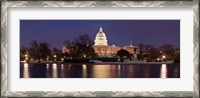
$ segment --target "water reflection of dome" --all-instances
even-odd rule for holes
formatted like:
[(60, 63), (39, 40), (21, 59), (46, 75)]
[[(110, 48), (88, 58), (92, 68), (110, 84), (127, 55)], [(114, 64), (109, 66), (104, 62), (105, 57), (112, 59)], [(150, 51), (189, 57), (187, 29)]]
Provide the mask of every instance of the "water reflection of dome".
[(95, 45), (102, 45), (107, 46), (108, 44), (107, 43), (107, 39), (105, 34), (102, 29), (102, 26), (100, 26), (100, 29), (96, 36), (95, 41)]

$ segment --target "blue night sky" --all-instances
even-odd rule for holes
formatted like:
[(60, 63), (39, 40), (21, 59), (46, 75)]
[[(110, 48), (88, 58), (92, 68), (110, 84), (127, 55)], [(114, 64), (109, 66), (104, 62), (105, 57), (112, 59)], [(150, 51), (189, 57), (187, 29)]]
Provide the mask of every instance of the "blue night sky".
[(164, 44), (169, 43), (177, 47), (180, 47), (180, 20), (20, 20), (20, 41), (21, 47), (29, 47), (30, 42), (34, 40), (41, 42), (45, 41), (49, 43), (51, 48), (55, 48), (62, 49), (63, 43), (64, 41), (68, 40), (72, 40), (82, 34), (88, 34), (91, 38), (94, 41), (95, 37), (99, 30), (100, 25), (102, 25), (104, 33), (106, 34), (109, 46), (114, 44), (117, 46), (121, 46), (130, 45), (132, 39), (133, 46), (134, 45), (138, 45), (139, 43), (150, 44), (156, 47), (158, 47)]

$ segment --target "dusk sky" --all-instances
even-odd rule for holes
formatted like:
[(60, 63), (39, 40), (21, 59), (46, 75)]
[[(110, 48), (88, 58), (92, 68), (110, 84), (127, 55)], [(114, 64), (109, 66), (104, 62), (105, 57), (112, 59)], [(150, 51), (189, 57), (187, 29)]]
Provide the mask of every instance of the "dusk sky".
[(30, 42), (34, 40), (36, 40), (40, 42), (44, 42), (45, 41), (50, 44), (51, 49), (52, 48), (56, 47), (54, 48), (62, 49), (63, 46), (63, 42), (67, 40), (72, 40), (82, 34), (88, 34), (92, 40), (94, 40), (97, 33), (98, 33), (100, 25), (102, 25), (104, 33), (106, 34), (109, 46), (110, 45), (123, 46), (130, 45), (132, 40), (132, 44), (136, 46), (140, 43), (146, 44), (150, 44), (156, 47), (158, 47), (164, 44), (169, 43), (177, 47), (180, 47), (180, 20), (20, 20), (20, 41), (21, 47), (29, 47)]

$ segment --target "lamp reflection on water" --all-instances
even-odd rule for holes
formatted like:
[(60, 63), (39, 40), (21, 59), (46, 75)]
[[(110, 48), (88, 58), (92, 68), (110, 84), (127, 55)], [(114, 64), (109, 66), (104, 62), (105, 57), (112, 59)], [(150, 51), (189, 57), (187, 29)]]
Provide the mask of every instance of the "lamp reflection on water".
[(111, 76), (110, 69), (110, 65), (95, 65), (92, 70), (93, 70), (93, 74), (92, 72), (93, 76), (93, 77), (98, 78), (110, 78)]
[(121, 67), (120, 65), (116, 66), (118, 67), (118, 71), (120, 71), (121, 70), (120, 66)]
[(64, 69), (64, 65), (62, 63), (61, 65), (61, 69), (63, 70)]
[(117, 69), (118, 69), (117, 73), (117, 77), (122, 77), (120, 76), (121, 74), (121, 65), (117, 65)]
[(166, 64), (162, 64), (161, 66), (160, 77), (163, 78), (167, 78), (167, 65)]
[(28, 63), (24, 63), (24, 65), (23, 74), (24, 78), (30, 78), (29, 67), (28, 68)]
[(87, 77), (87, 67), (84, 63), (82, 66), (82, 77), (85, 78)]
[(53, 65), (52, 74), (53, 78), (57, 78), (57, 64), (55, 62)]
[(127, 65), (126, 69), (127, 71), (127, 77), (130, 78), (134, 77), (134, 65)]
[(61, 77), (64, 78), (65, 76), (64, 68), (64, 64), (61, 64)]
[(24, 63), (24, 67), (28, 67), (28, 63)]
[(46, 77), (49, 78), (50, 78), (50, 73), (49, 64), (46, 64)]
[(49, 64), (46, 64), (46, 68), (49, 68)]

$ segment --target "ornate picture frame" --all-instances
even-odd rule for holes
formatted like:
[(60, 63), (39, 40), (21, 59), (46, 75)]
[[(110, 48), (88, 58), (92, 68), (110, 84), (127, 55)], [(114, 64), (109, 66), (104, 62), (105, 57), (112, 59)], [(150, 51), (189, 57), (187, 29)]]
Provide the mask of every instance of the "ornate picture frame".
[[(197, 1), (142, 1), (138, 2), (134, 1), (2, 1), (1, 4), (1, 97), (71, 97), (124, 97), (193, 97), (198, 98), (199, 96), (199, 2)], [(8, 91), (7, 86), (8, 88), (8, 70), (7, 72), (8, 66), (7, 68), (8, 60), (8, 49), (7, 47), (8, 43), (7, 39), (9, 36), (7, 35), (8, 29), (7, 31), (8, 23), (7, 25), (8, 20), (8, 16), (9, 14), (7, 12), (9, 7), (193, 7), (193, 31), (194, 37), (193, 46), (193, 55), (193, 65), (194, 69), (193, 76), (193, 92), (189, 91), (147, 91), (143, 92), (137, 91), (75, 91), (71, 92), (63, 91), (36, 91), (38, 92), (30, 91)]]

